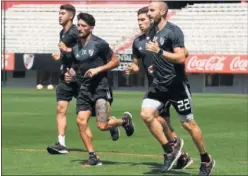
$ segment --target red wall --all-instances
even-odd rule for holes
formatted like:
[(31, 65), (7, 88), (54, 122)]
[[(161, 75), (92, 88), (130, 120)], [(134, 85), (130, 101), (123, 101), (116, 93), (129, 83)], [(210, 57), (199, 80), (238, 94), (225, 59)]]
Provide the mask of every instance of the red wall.
[(130, 4), (145, 4), (149, 2), (145, 1), (138, 1), (124, 0), (126, 1), (121, 0), (119, 0), (114, 1), (100, 1), (88, 2), (90, 1), (85, 2), (75, 1), (6, 1), (2, 1), (2, 9), (6, 9), (12, 7), (13, 5), (24, 4), (63, 4), (67, 3), (76, 4)]

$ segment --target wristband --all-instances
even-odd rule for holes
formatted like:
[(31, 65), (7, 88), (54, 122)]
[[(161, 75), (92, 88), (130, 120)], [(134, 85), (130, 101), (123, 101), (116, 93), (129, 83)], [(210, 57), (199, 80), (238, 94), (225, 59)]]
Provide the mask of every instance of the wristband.
[(163, 51), (160, 47), (160, 49), (158, 53), (159, 56), (162, 56), (163, 55)]

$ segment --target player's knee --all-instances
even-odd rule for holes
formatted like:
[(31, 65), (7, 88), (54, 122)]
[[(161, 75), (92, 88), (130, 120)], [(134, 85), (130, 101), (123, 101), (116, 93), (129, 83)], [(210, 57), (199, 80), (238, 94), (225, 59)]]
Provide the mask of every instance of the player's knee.
[(144, 122), (148, 124), (151, 123), (154, 118), (154, 114), (148, 111), (142, 111), (140, 114), (141, 118)]
[(108, 124), (106, 123), (97, 123), (97, 128), (102, 131), (104, 131), (108, 128)]
[(77, 117), (77, 121), (76, 119), (77, 124), (80, 129), (81, 130), (85, 130), (85, 132), (88, 126), (88, 124), (87, 120), (82, 117)]
[(190, 132), (197, 130), (199, 128), (197, 124), (194, 120), (189, 120), (191, 121), (184, 121), (183, 120), (182, 125), (184, 129)]
[(67, 107), (65, 105), (59, 104), (57, 106), (57, 114), (60, 115), (65, 115), (67, 110)]
[(102, 99), (97, 99), (96, 101), (96, 105), (100, 105), (105, 104), (108, 102), (106, 100), (101, 98)]

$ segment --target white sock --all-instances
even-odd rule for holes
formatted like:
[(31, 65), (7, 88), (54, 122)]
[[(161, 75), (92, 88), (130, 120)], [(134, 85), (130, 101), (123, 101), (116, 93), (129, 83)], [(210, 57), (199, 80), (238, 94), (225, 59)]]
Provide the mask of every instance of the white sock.
[(58, 141), (61, 145), (66, 146), (65, 143), (65, 136), (63, 136), (59, 135), (58, 137)]

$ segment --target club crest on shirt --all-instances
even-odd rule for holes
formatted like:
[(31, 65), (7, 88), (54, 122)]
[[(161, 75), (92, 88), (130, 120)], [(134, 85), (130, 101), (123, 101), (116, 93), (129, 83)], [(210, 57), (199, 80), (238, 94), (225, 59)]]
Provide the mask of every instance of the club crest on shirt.
[(156, 36), (153, 38), (153, 42), (157, 41), (158, 37)]
[(94, 54), (94, 50), (93, 49), (89, 49), (91, 50), (88, 50), (89, 55), (92, 56)]
[(165, 40), (164, 39), (162, 36), (160, 39), (160, 45), (163, 45)]

